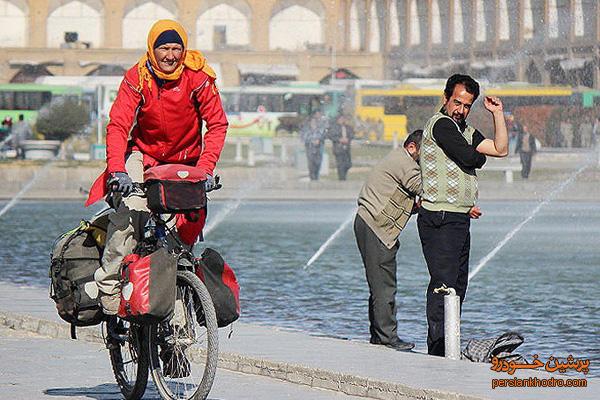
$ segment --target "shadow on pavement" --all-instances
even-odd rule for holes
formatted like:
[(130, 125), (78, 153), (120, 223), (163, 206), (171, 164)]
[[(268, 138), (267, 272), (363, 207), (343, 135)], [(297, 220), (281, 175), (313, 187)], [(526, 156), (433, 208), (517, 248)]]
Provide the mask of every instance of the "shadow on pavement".
[[(111, 400), (124, 399), (117, 384), (113, 383), (107, 383), (91, 387), (79, 387), (57, 388), (48, 389), (44, 390), (44, 394), (51, 396), (76, 397), (84, 397), (97, 400)], [(159, 394), (152, 388), (149, 386), (144, 395), (144, 399), (160, 399)]]
[[(84, 397), (97, 400), (118, 400), (123, 399), (118, 385), (114, 383), (107, 383), (91, 387), (54, 388), (44, 390), (44, 394), (51, 396), (74, 397)], [(143, 397), (144, 400), (158, 400), (162, 399), (150, 381)], [(209, 400), (218, 400), (220, 399), (209, 397)]]

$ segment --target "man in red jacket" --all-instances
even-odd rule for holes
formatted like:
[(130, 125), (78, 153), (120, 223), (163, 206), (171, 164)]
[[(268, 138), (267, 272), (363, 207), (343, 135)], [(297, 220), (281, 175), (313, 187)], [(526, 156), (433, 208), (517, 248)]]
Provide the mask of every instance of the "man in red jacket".
[[(97, 270), (95, 276), (103, 309), (107, 315), (114, 315), (118, 311), (120, 266), (123, 257), (131, 253), (140, 238), (148, 213), (146, 199), (130, 195), (135, 183), (143, 183), (143, 173), (146, 168), (163, 164), (179, 164), (194, 165), (202, 169), (207, 175), (207, 191), (214, 186), (213, 172), (223, 147), (228, 124), (215, 83), (216, 76), (200, 52), (187, 49), (187, 34), (179, 23), (169, 20), (160, 20), (155, 23), (148, 34), (147, 53), (125, 75), (110, 113), (110, 121), (107, 127), (107, 169), (93, 184), (86, 206), (106, 196), (109, 187), (119, 194), (110, 198), (117, 212), (111, 215), (101, 269)], [(194, 222), (181, 215), (177, 216), (178, 233), (183, 242), (191, 246), (200, 234), (204, 225), (206, 214), (204, 210)], [(206, 122), (206, 133), (202, 136), (202, 121)]]

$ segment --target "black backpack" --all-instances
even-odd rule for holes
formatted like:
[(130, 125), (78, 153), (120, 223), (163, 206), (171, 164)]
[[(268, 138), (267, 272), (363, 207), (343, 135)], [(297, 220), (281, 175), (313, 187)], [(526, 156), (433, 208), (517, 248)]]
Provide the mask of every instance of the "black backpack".
[(106, 234), (109, 212), (104, 211), (98, 214), (90, 221), (83, 220), (78, 227), (63, 234), (56, 239), (53, 246), (49, 271), (49, 276), (51, 280), (50, 289), (50, 297), (56, 304), (57, 312), (62, 319), (71, 324), (71, 338), (76, 339), (75, 328), (79, 326), (90, 326), (99, 324), (104, 318), (98, 295), (98, 289), (94, 279), (94, 273), (100, 267)]
[(497, 338), (481, 339), (473, 339), (469, 340), (467, 346), (462, 352), (462, 357), (475, 362), (482, 362), (489, 363), (495, 357), (509, 361), (522, 362), (527, 363), (521, 355), (511, 353), (524, 342), (523, 336), (516, 332), (506, 332)]

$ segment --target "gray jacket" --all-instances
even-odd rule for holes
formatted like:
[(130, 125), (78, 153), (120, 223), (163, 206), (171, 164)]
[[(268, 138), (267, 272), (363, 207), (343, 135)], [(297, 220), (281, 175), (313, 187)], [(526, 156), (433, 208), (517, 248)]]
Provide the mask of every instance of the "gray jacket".
[(403, 147), (391, 152), (378, 164), (373, 168), (361, 190), (358, 200), (358, 214), (373, 231), (386, 247), (391, 249), (395, 244), (398, 237), (410, 218), (416, 195), (420, 194), (422, 188), (420, 167), (411, 157)]

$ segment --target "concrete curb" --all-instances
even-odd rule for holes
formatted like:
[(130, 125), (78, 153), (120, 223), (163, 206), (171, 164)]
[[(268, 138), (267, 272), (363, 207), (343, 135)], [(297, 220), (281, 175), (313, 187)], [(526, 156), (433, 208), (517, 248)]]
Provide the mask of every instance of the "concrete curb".
[[(405, 400), (409, 399), (430, 400), (484, 400), (484, 398), (461, 394), (428, 389), (417, 389), (398, 383), (375, 380), (363, 377), (287, 363), (249, 357), (243, 355), (231, 353), (220, 353), (218, 365), (221, 369), (249, 374), (263, 376), (312, 387), (340, 392), (350, 395), (382, 400)], [(13, 329), (35, 333), (53, 338), (65, 339), (70, 337), (70, 325), (15, 313), (0, 311), (0, 325)], [(103, 338), (97, 327), (77, 328), (77, 335), (79, 340), (95, 343), (103, 343)]]

